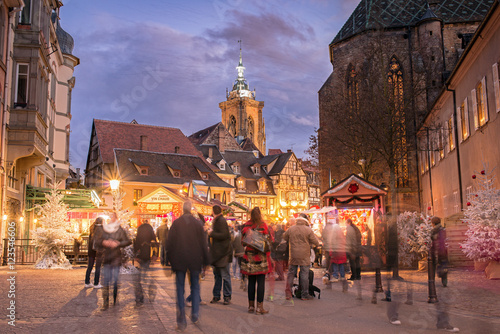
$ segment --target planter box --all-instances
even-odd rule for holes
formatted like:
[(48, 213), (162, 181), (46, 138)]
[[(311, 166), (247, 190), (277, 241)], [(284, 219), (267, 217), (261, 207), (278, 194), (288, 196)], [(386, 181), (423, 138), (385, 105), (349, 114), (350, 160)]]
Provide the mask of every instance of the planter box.
[(418, 271), (427, 271), (428, 269), (428, 261), (426, 260), (421, 260), (419, 261), (418, 262)]
[(485, 270), (486, 277), (489, 279), (500, 279), (500, 262), (496, 261), (490, 261), (488, 265)]
[(488, 265), (490, 263), (487, 261), (474, 261), (474, 271), (484, 271)]

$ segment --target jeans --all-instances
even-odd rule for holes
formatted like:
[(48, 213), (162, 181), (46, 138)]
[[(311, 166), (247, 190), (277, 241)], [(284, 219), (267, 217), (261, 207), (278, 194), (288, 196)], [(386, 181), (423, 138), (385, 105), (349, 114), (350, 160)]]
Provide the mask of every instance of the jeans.
[(333, 271), (333, 277), (337, 279), (339, 278), (339, 272), (341, 278), (345, 278), (345, 269), (344, 264), (342, 264), (332, 263)]
[(166, 245), (161, 244), (160, 247), (160, 261), (161, 265), (168, 265), (168, 263), (167, 250)]
[(233, 274), (233, 277), (238, 278), (242, 277), (241, 276), (240, 273), (240, 269), (239, 262), (237, 257), (233, 257), (233, 260), (231, 265)]
[(290, 264), (288, 270), (286, 285), (285, 293), (287, 298), (292, 296), (292, 288), (294, 279), (297, 275), (297, 271), (300, 266), (299, 281), (301, 284), (300, 289), (301, 287), (301, 298), (307, 298), (309, 295), (309, 273), (310, 265), (302, 266), (294, 265)]
[(110, 264), (105, 264), (103, 270), (103, 283), (104, 287), (109, 287), (111, 283), (112, 284), (113, 284), (114, 289), (117, 290), (118, 288), (118, 279), (120, 268), (120, 266), (114, 266)]
[(230, 263), (225, 267), (213, 267), (214, 277), (215, 279), (213, 291), (213, 297), (220, 299), (221, 295), (221, 288), (223, 288), (223, 296), (226, 297), (231, 298), (232, 293), (230, 273), (229, 274)]
[(98, 285), (99, 283), (100, 276), (100, 272), (102, 264), (103, 257), (102, 255), (98, 255), (95, 257), (91, 257), (89, 256), (88, 260), (88, 264), (86, 272), (85, 280), (85, 284), (90, 284), (90, 278), (91, 272), (95, 261), (95, 264), (94, 285)]
[[(186, 272), (182, 271), (175, 271), (176, 283), (177, 311), (177, 323), (180, 328), (185, 328), (187, 324), (186, 320), (185, 307), (184, 293), (185, 287), (185, 282)], [(199, 309), (201, 297), (200, 296), (199, 271), (190, 271), (189, 274), (191, 283), (190, 287), (192, 300), (192, 310), (191, 319), (194, 323), (199, 319)]]
[[(136, 303), (144, 303), (144, 294), (142, 284), (145, 280), (148, 275), (150, 263), (150, 260), (147, 261), (139, 260), (140, 267), (139, 268), (139, 272), (135, 275), (134, 279), (135, 291), (135, 299)], [(149, 284), (149, 300), (154, 301), (156, 293), (156, 286), (151, 278)]]

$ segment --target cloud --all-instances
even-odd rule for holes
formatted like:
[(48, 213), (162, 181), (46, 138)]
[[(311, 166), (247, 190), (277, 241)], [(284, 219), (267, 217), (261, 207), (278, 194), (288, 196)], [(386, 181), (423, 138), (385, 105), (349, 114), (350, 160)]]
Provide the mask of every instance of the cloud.
[(244, 12), (230, 8), (225, 13), (225, 19), (196, 35), (189, 34), (172, 28), (166, 24), (151, 22), (133, 22), (99, 13), (92, 21), (100, 28), (93, 31), (80, 30), (75, 35), (75, 54), (82, 60), (75, 72), (77, 84), (73, 92), (73, 112), (71, 146), (72, 150), (71, 163), (82, 168), (86, 162), (92, 117), (128, 122), (135, 118), (139, 123), (178, 127), (187, 135), (221, 120), (218, 103), (225, 100), (225, 91), (232, 86), (237, 74), (235, 68), (238, 62), (238, 40), (243, 40), (243, 61), (246, 68), (245, 75), (252, 89), (256, 89), (258, 100), (265, 102), (264, 112), (268, 148), (287, 148), (294, 142), (299, 157), (307, 146), (307, 141), (318, 121), (317, 92), (330, 72), (327, 45), (319, 42), (313, 27), (298, 16), (286, 14), (280, 16), (271, 12)]

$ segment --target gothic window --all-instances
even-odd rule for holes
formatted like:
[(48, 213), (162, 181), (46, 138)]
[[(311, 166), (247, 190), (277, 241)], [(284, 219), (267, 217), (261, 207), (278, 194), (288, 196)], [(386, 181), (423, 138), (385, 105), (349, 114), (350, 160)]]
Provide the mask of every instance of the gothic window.
[(347, 94), (348, 104), (352, 111), (353, 110), (357, 110), (359, 106), (359, 90), (357, 78), (357, 74), (353, 65), (349, 64), (346, 74), (346, 78)]
[(409, 187), (409, 181), (408, 158), (406, 131), (406, 121), (404, 103), (404, 82), (402, 66), (396, 56), (392, 56), (390, 60), (387, 74), (388, 86), (390, 93), (389, 97), (393, 111), (393, 131), (394, 135), (393, 139), (394, 151), (394, 161), (396, 181), (396, 187)]
[(253, 142), (254, 140), (254, 136), (253, 138), (254, 132), (254, 122), (252, 117), (249, 117), (248, 120), (248, 139), (249, 137), (252, 141)]
[(236, 119), (232, 114), (229, 119), (228, 131), (235, 137), (236, 137)]

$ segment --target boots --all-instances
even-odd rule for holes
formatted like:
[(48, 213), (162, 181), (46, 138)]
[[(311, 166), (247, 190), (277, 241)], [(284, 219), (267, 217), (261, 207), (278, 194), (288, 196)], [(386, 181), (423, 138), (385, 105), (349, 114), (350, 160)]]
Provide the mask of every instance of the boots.
[(254, 313), (255, 309), (255, 301), (253, 301), (249, 300), (249, 304), (248, 311), (250, 313)]
[(269, 312), (269, 311), (264, 309), (263, 304), (263, 302), (259, 303), (258, 301), (257, 305), (256, 314), (265, 314)]
[(109, 307), (109, 287), (106, 286), (102, 288), (102, 291), (103, 305), (101, 310), (104, 311), (106, 311)]

